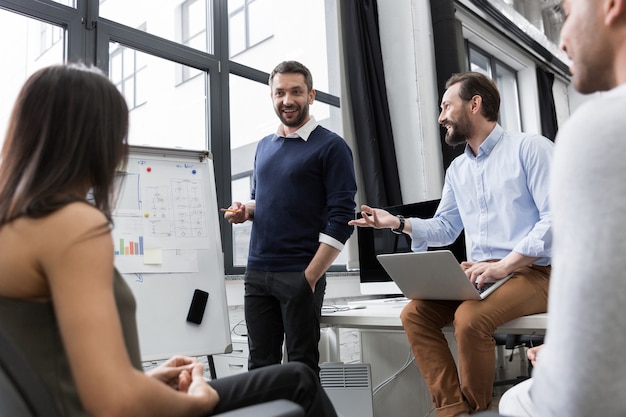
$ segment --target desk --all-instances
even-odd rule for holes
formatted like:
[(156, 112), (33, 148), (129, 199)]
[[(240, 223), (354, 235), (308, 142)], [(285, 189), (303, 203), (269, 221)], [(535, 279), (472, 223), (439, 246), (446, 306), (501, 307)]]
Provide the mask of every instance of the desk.
[[(360, 333), (361, 347), (361, 362), (370, 364), (373, 390), (381, 387), (379, 392), (375, 394), (373, 400), (375, 417), (427, 416), (432, 409), (431, 396), (417, 367), (414, 362), (407, 366), (412, 360), (412, 354), (399, 317), (402, 308), (406, 305), (406, 301), (390, 299), (348, 303), (350, 309), (333, 312), (322, 311), (321, 325), (334, 330), (330, 338), (329, 356), (332, 363), (340, 361), (338, 328), (358, 329)], [(496, 333), (523, 334), (545, 334), (547, 322), (547, 314), (536, 314), (515, 319), (499, 327)], [(453, 335), (453, 329), (451, 325), (443, 330), (453, 353), (456, 353), (456, 342)], [(358, 305), (366, 308), (354, 309)]]
[[(350, 309), (333, 312), (322, 311), (321, 322), (323, 326), (362, 329), (397, 330), (403, 331), (400, 315), (402, 308), (406, 305), (406, 301), (394, 299), (382, 299), (380, 300), (372, 300), (350, 303), (346, 306)], [(547, 313), (541, 313), (518, 318), (504, 324), (497, 329), (495, 333), (520, 334), (545, 334), (547, 323)], [(366, 308), (354, 308), (362, 305)], [(452, 331), (451, 325), (448, 329)]]

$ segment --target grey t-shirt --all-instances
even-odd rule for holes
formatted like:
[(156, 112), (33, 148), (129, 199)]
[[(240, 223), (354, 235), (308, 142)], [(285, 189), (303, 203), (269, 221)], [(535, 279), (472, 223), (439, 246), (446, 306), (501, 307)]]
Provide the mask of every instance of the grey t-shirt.
[(626, 341), (626, 157), (626, 83), (582, 105), (561, 129), (557, 137), (552, 175), (551, 201), (554, 237), (552, 274), (549, 295), (547, 336), (545, 346), (539, 353), (531, 394), (537, 414), (541, 416), (577, 417), (600, 416), (626, 416), (626, 362), (619, 357)]

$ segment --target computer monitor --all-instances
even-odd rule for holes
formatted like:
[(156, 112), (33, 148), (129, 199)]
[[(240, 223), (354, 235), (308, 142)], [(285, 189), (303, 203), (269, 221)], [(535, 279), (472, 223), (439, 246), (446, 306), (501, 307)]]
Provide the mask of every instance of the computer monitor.
[[(389, 229), (378, 229), (359, 227), (357, 231), (359, 254), (360, 284), (360, 290), (363, 295), (403, 296), (401, 292), (377, 260), (376, 255), (386, 253), (411, 252), (411, 238), (405, 234), (400, 235), (392, 233)], [(384, 209), (394, 214), (406, 217), (430, 218), (434, 215), (440, 200), (431, 200), (431, 201), (386, 207)], [(449, 249), (460, 262), (467, 260), (464, 235), (462, 232), (453, 244), (445, 247), (429, 247), (429, 250)]]

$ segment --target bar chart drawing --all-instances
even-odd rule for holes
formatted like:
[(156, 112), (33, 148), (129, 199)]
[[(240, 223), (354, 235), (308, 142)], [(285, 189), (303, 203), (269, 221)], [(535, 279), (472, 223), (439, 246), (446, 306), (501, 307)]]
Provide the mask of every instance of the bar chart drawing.
[(137, 255), (144, 256), (143, 236), (138, 236), (137, 239), (128, 240), (121, 237), (118, 242), (118, 246), (115, 251), (115, 256), (130, 255)]

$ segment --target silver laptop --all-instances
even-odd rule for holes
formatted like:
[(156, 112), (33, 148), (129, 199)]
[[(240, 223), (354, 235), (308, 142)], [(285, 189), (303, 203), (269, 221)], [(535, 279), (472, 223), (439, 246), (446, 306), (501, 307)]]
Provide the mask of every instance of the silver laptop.
[(513, 274), (492, 283), (486, 283), (481, 289), (477, 289), (470, 281), (451, 251), (445, 250), (438, 251), (400, 253), (376, 255), (378, 260), (405, 296), (410, 299), (429, 300), (480, 300), (485, 298), (507, 281)]

